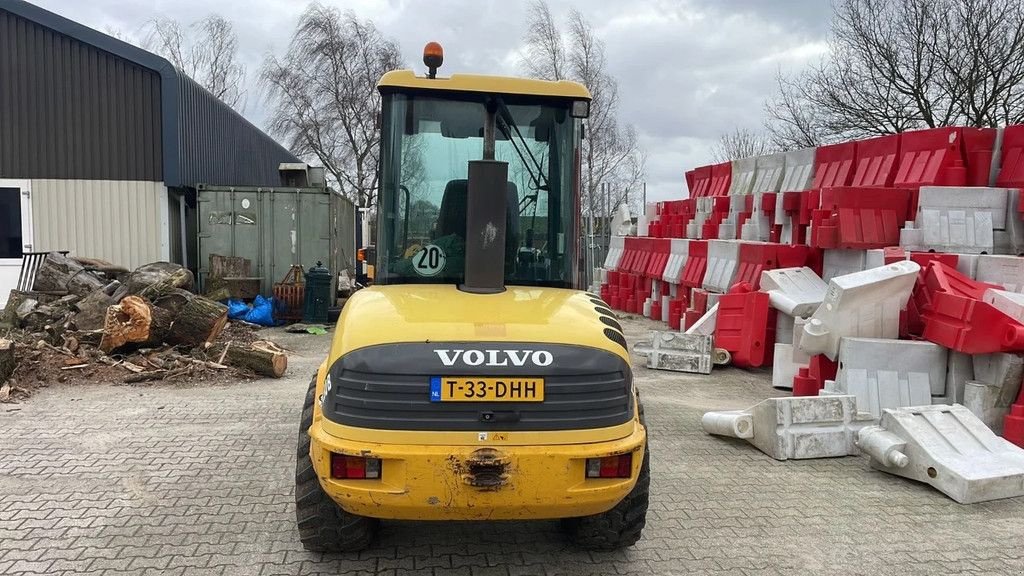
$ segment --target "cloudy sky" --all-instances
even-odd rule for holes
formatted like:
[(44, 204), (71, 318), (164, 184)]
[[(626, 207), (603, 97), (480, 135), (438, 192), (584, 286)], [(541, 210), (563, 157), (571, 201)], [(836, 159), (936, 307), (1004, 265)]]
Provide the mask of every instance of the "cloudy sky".
[[(710, 148), (721, 133), (740, 127), (759, 128), (762, 123), (762, 102), (773, 92), (776, 70), (794, 71), (820, 58), (826, 49), (825, 41), (832, 4), (827, 0), (548, 0), (554, 14), (561, 19), (574, 4), (583, 12), (605, 43), (610, 71), (619, 79), (621, 119), (636, 126), (647, 154), (648, 200), (679, 198), (685, 194), (684, 171), (710, 162)], [(373, 19), (383, 31), (400, 42), (408, 65), (422, 68), (419, 55), (426, 41), (439, 40), (445, 47), (444, 70), (496, 74), (517, 74), (526, 14), (525, 2), (490, 0), (322, 0), (326, 4), (354, 10), (361, 17)], [(52, 11), (100, 30), (116, 29), (129, 37), (140, 36), (147, 21), (161, 14), (189, 24), (214, 10), (233, 22), (239, 37), (240, 55), (249, 72), (256, 72), (267, 53), (283, 53), (305, 2), (290, 0), (124, 0), (30, 0)], [(265, 107), (255, 87), (249, 89), (246, 116), (262, 127)]]

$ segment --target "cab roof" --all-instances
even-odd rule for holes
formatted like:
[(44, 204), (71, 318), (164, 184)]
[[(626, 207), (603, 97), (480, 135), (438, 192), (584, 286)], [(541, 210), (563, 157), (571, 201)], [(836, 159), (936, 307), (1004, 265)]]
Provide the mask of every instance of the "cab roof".
[(523, 78), (467, 74), (454, 74), (448, 78), (438, 77), (433, 79), (417, 75), (411, 70), (396, 70), (385, 73), (378, 83), (378, 90), (397, 89), (445, 90), (450, 91), (544, 96), (565, 98), (575, 100), (591, 100), (591, 93), (581, 84), (570, 81), (551, 81)]

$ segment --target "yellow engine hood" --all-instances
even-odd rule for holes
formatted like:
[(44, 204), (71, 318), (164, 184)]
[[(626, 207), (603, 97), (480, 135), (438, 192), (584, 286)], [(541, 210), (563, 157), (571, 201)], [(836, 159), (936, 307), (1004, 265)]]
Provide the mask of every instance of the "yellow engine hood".
[(473, 294), (460, 291), (453, 285), (390, 285), (372, 287), (358, 291), (346, 304), (339, 319), (331, 350), (330, 363), (348, 351), (379, 344), (448, 341), (527, 342), (571, 344), (605, 350), (629, 360), (627, 350), (604, 333), (610, 327), (601, 321), (592, 296), (580, 291), (564, 289), (510, 286), (501, 294)]

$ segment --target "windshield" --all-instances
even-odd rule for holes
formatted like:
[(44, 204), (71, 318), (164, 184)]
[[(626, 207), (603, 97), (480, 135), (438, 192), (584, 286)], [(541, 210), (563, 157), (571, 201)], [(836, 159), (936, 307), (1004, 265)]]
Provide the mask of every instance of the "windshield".
[[(377, 283), (462, 283), (464, 275), (468, 161), (483, 159), (483, 131), (486, 115), (484, 95), (447, 96), (442, 99), (420, 94), (386, 94), (384, 103)], [(495, 159), (508, 162), (505, 284), (572, 287), (574, 283), (575, 225), (575, 194), (573, 176), (578, 122), (569, 115), (569, 102), (503, 96), (497, 101)]]

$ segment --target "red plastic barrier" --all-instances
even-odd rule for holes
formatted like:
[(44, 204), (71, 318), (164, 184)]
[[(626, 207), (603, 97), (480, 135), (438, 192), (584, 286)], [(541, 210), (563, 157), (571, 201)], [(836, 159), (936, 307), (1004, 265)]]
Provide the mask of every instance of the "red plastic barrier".
[(1024, 325), (984, 302), (960, 295), (941, 291), (933, 293), (930, 307), (923, 313), (924, 323), (923, 337), (928, 340), (954, 350), (969, 354), (982, 354), (1004, 352), (1024, 351)]
[(651, 251), (651, 255), (645, 271), (646, 277), (660, 280), (662, 277), (671, 253), (671, 239), (650, 239), (648, 247)]
[(897, 159), (900, 153), (900, 134), (856, 141), (856, 167), (850, 185), (857, 187), (892, 187), (896, 175)]
[(681, 327), (681, 321), (685, 304), (684, 300), (669, 300), (669, 315), (668, 324), (670, 329), (679, 331)]
[(707, 264), (707, 255), (708, 245), (707, 241), (695, 240), (691, 240), (688, 244), (688, 255), (680, 280), (680, 285), (691, 288), (698, 288), (702, 286)]
[(818, 147), (815, 152), (815, 173), (811, 185), (811, 189), (819, 189), (823, 187), (842, 186), (850, 185), (853, 175), (853, 170), (857, 156), (856, 141), (838, 144)]
[(951, 266), (937, 259), (928, 263), (927, 268), (924, 272), (924, 283), (929, 295), (933, 296), (937, 292), (943, 292), (976, 300), (982, 300), (986, 289), (993, 289), (1004, 290), (1003, 286), (997, 284), (981, 282), (962, 274), (955, 269), (955, 264)]
[(1020, 391), (1016, 402), (1012, 405), (1009, 413), (1004, 419), (1004, 429), (1003, 436), (1005, 439), (1018, 446), (1024, 448), (1024, 381), (1022, 381)]
[(707, 291), (700, 289), (694, 289), (692, 292), (692, 298), (689, 309), (693, 310), (699, 314), (702, 315), (707, 312), (708, 304), (708, 295)]
[(985, 187), (989, 186), (994, 153), (997, 130), (989, 128), (965, 128), (960, 128), (963, 140), (963, 152), (967, 170), (967, 185)]
[(624, 246), (622, 255), (618, 264), (617, 270), (623, 272), (629, 272), (632, 267), (634, 261), (639, 255), (639, 239), (631, 236), (624, 237)]
[[(930, 293), (926, 284), (926, 276), (932, 262), (938, 262), (949, 268), (954, 270), (959, 258), (957, 254), (921, 252), (909, 252), (909, 259), (919, 264), (921, 269), (916, 280), (914, 289), (905, 309), (900, 312), (900, 337), (906, 339), (919, 338), (923, 332), (924, 326), (921, 314), (930, 302)], [(883, 253), (884, 264), (889, 264), (908, 259), (908, 252), (901, 247), (886, 247)]]
[(727, 196), (731, 184), (732, 168), (731, 162), (726, 162), (711, 166), (711, 180), (707, 196)]
[(911, 205), (915, 191), (908, 189), (890, 188), (886, 189), (874, 188), (840, 187), (822, 189), (821, 194), (821, 208), (812, 214), (811, 245), (821, 248), (872, 249), (898, 244), (900, 228), (913, 212)]
[(688, 173), (687, 172), (688, 184), (692, 178), (692, 184), (690, 187), (690, 197), (693, 198), (703, 197), (709, 195), (709, 191), (712, 177), (712, 166), (704, 166), (695, 169)]
[(967, 173), (962, 146), (962, 136), (960, 130), (954, 127), (939, 128), (901, 133), (900, 158), (894, 182), (895, 186), (911, 188), (925, 185), (948, 186), (964, 186), (967, 182)]
[[(1007, 126), (1003, 132), (1003, 136), (1001, 152), (1001, 167), (996, 180), (996, 186), (1003, 187), (1024, 187), (1024, 125)], [(1024, 202), (1020, 205), (1024, 211)]]
[(768, 243), (742, 242), (738, 249), (737, 265), (734, 284), (744, 282), (752, 286), (754, 290), (758, 289), (761, 277), (761, 273), (765, 270), (770, 270), (778, 267), (777, 256), (777, 245)]
[(761, 367), (771, 362), (774, 345), (775, 317), (776, 311), (769, 306), (769, 297), (767, 293), (755, 292), (723, 294), (719, 299), (714, 341), (716, 346), (729, 351), (732, 356), (731, 362), (734, 366), (745, 367)]

